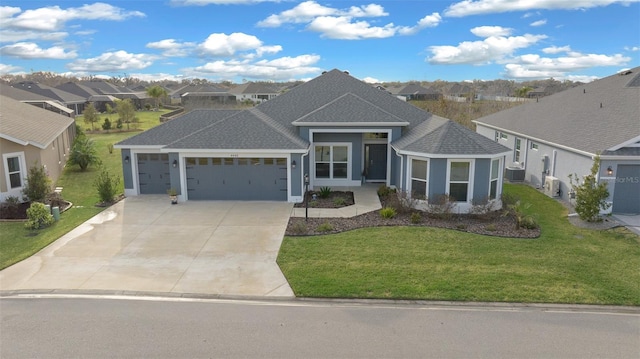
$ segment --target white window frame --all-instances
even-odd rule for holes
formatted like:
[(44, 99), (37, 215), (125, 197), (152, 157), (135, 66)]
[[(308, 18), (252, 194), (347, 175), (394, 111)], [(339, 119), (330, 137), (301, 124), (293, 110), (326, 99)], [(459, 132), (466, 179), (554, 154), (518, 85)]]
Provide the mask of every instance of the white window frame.
[(514, 146), (513, 161), (516, 162), (520, 163), (523, 154), (522, 151), (522, 145), (523, 139), (519, 137), (515, 137), (514, 144)]
[(531, 140), (530, 145), (531, 150), (537, 151), (539, 150), (539, 146), (538, 143), (532, 141)]
[[(488, 196), (487, 196), (489, 200), (495, 200), (501, 198), (501, 186), (498, 185), (501, 183), (500, 178), (501, 177), (502, 159), (500, 158), (492, 158), (490, 164), (489, 183)], [(491, 186), (494, 181), (496, 182), (496, 194), (495, 198), (491, 198)], [(497, 161), (497, 177), (493, 179), (493, 166), (495, 161)]]
[(500, 139), (502, 140), (506, 140), (504, 141), (508, 140), (508, 135), (506, 133), (502, 132), (500, 132)]
[[(8, 195), (19, 195), (24, 187), (26, 182), (27, 170), (24, 152), (13, 152), (3, 154), (3, 166), (5, 174), (7, 193), (11, 193)], [(9, 170), (7, 160), (10, 158), (15, 158), (16, 156), (18, 159), (18, 163), (20, 167), (19, 171), (21, 184), (20, 187), (11, 188), (10, 174), (15, 173), (15, 172), (10, 173)]]
[[(311, 169), (312, 171), (313, 185), (317, 185), (321, 186), (326, 185), (340, 185), (342, 181), (346, 185), (352, 180), (352, 162), (353, 160), (352, 143), (348, 142), (314, 142), (311, 152), (313, 157), (311, 162), (312, 164)], [(316, 165), (315, 150), (316, 146), (330, 147), (329, 178), (317, 178), (316, 173)], [(334, 147), (347, 147), (347, 178), (333, 178), (333, 162), (334, 164), (333, 155)], [(344, 162), (336, 162), (340, 164)]]
[[(408, 157), (409, 161), (409, 165), (408, 174), (409, 182), (408, 187), (409, 195), (413, 196), (413, 180), (420, 181), (425, 183), (425, 187), (424, 200), (428, 200), (429, 186), (429, 159), (420, 157), (412, 157)], [(425, 179), (417, 178), (413, 178), (413, 162), (414, 160), (426, 162), (426, 168)], [(423, 199), (418, 199), (421, 200)]]
[[(465, 183), (468, 185), (467, 190), (467, 197), (466, 201), (460, 201), (456, 199), (456, 203), (462, 204), (466, 203), (471, 204), (473, 197), (474, 174), (475, 164), (475, 159), (448, 159), (447, 162), (446, 185), (447, 195), (451, 196), (450, 189), (450, 185), (453, 183)], [(460, 163), (460, 162), (469, 164), (469, 176), (467, 181), (451, 181), (451, 167), (452, 163)]]

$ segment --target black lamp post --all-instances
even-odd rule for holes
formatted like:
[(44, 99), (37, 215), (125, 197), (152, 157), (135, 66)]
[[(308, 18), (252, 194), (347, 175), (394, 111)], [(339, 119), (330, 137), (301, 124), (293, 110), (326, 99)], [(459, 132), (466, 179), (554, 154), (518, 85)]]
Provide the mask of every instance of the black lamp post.
[(304, 192), (305, 210), (305, 221), (308, 221), (308, 192), (309, 182), (309, 178), (308, 174), (305, 174), (304, 176), (305, 194)]

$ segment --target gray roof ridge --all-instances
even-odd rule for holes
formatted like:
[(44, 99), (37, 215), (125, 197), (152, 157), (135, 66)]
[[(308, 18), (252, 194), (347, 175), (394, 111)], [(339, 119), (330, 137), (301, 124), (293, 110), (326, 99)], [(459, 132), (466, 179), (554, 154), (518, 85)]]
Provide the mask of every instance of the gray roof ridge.
[(287, 130), (285, 126), (276, 121), (266, 114), (262, 112), (258, 109), (254, 107), (244, 111), (248, 111), (254, 115), (259, 119), (269, 126), (289, 139), (294, 143), (303, 147), (308, 147), (309, 143), (298, 136), (293, 134)]
[[(163, 147), (167, 147), (186, 138), (196, 134), (205, 130), (211, 127), (236, 115), (242, 111), (238, 111), (236, 112), (219, 120), (211, 123), (206, 126), (179, 138), (178, 138)], [(230, 110), (200, 109), (196, 109), (184, 114), (183, 116), (188, 114), (189, 113), (197, 111), (232, 111), (234, 110)]]
[[(403, 136), (396, 141), (393, 141), (398, 145), (402, 147), (406, 147), (414, 143), (426, 135), (431, 134), (440, 129), (448, 123), (453, 121), (437, 116), (433, 115), (427, 120), (426, 120), (415, 127), (407, 134)], [(435, 124), (435, 129), (430, 127), (434, 126), (433, 119), (438, 119), (445, 120), (440, 124)]]
[(370, 102), (355, 94), (351, 92), (347, 92), (325, 104), (297, 119), (291, 123), (299, 122), (297, 121), (303, 122), (302, 119), (322, 110), (332, 105), (339, 100), (343, 98), (348, 96), (352, 96), (363, 102), (368, 104), (385, 113), (396, 119), (400, 122), (408, 122), (402, 119), (395, 115), (389, 112), (375, 104)]

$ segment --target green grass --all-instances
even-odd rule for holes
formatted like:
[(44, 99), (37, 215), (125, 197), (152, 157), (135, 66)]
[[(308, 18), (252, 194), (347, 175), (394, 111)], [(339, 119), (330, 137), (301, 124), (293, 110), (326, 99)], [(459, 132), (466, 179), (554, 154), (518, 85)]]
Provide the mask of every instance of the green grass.
[[(95, 178), (101, 172), (99, 167), (90, 166), (85, 172), (81, 172), (77, 166), (67, 166), (61, 177), (55, 185), (63, 188), (62, 194), (64, 199), (73, 203), (73, 207), (61, 215), (61, 220), (50, 227), (37, 231), (29, 231), (25, 229), (22, 222), (0, 222), (0, 269), (3, 269), (24, 259), (29, 257), (104, 209), (104, 208), (94, 206), (99, 202), (99, 197), (94, 185)], [(139, 131), (131, 132), (113, 130), (108, 133), (91, 133), (87, 135), (94, 140), (103, 167), (120, 179), (120, 194), (124, 189), (122, 178), (122, 172), (120, 150), (114, 149), (111, 155), (108, 151), (108, 144), (113, 144), (139, 133)], [(135, 114), (140, 118), (139, 129), (144, 130), (151, 128), (160, 124), (159, 115), (170, 111), (142, 111)], [(79, 117), (75, 121), (81, 128), (86, 129), (92, 127), (84, 123), (83, 118)], [(99, 128), (103, 120), (107, 115), (101, 115), (101, 121), (94, 127)], [(117, 114), (107, 116), (115, 123)]]
[(640, 305), (640, 238), (623, 228), (601, 231), (583, 229), (572, 226), (566, 218), (566, 210), (557, 202), (524, 185), (507, 185), (505, 190), (532, 204), (529, 210), (541, 224), (541, 238), (530, 240), (491, 237), (443, 229), (419, 227), (389, 227), (369, 228), (331, 235), (312, 237), (285, 237), (280, 251), (278, 262), (296, 295), (305, 297), (423, 299), (429, 300), (527, 302)]

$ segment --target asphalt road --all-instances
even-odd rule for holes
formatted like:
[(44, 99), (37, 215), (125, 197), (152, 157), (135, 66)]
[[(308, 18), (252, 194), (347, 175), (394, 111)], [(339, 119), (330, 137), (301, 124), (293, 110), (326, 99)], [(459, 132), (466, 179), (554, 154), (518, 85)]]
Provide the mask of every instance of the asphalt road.
[(640, 311), (607, 308), (520, 306), (405, 304), (379, 302), (363, 304), (352, 302), (192, 300), (136, 297), (128, 298), (83, 297), (79, 298), (5, 298), (0, 299), (0, 358), (471, 358), (638, 358), (640, 354)]

